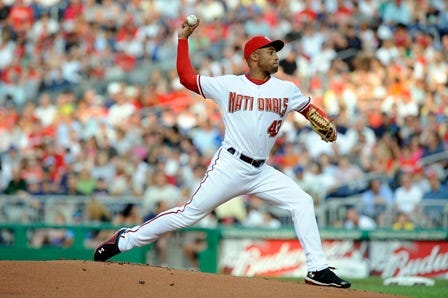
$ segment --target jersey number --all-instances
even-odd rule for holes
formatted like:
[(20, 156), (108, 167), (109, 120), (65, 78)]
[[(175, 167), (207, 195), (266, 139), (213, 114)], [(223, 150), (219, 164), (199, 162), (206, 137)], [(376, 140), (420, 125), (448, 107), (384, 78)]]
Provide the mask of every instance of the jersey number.
[(274, 120), (270, 126), (268, 127), (267, 132), (268, 133), (270, 137), (275, 137), (278, 133), (280, 129), (282, 122), (282, 120)]

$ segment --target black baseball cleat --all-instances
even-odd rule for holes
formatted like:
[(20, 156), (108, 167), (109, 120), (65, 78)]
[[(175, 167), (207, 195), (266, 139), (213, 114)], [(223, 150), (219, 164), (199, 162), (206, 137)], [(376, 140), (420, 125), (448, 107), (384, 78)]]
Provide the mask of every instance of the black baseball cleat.
[(124, 228), (115, 232), (110, 239), (107, 240), (102, 243), (95, 249), (94, 256), (94, 260), (97, 261), (105, 261), (120, 253), (122, 253), (121, 252), (118, 247), (118, 243), (120, 236), (127, 230)]
[(305, 278), (305, 283), (322, 286), (331, 286), (339, 288), (349, 288), (351, 285), (351, 283), (340, 278), (335, 274), (332, 270), (336, 269), (332, 267), (329, 267), (320, 271), (308, 272)]

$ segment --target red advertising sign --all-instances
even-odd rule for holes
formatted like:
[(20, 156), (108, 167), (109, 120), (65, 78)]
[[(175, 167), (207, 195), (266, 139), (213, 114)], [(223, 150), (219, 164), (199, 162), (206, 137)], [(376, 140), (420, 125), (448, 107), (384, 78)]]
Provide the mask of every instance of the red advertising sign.
[(372, 241), (370, 249), (371, 271), (371, 275), (380, 275), (384, 278), (395, 276), (412, 276), (435, 277), (444, 277), (448, 276), (448, 241)]
[[(304, 253), (298, 241), (292, 239), (270, 240), (225, 239), (222, 243), (219, 268), (220, 272), (240, 276), (263, 276), (280, 277), (291, 276), (303, 277), (306, 273), (306, 261)], [(368, 274), (368, 270), (360, 270), (359, 267), (367, 268), (366, 254), (367, 250), (367, 242), (348, 240), (325, 240), (323, 243), (324, 250), (329, 260), (338, 260), (339, 265), (348, 268), (347, 273), (351, 272), (364, 272)], [(356, 270), (349, 269), (356, 265)]]

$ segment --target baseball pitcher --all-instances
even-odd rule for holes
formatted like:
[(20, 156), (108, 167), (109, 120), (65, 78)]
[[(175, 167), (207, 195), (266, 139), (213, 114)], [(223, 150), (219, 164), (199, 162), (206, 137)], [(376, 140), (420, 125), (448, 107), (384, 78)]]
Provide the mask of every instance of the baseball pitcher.
[(298, 112), (310, 121), (311, 127), (326, 142), (336, 141), (336, 129), (322, 110), (312, 104), (310, 99), (292, 82), (280, 80), (274, 76), (279, 66), (278, 52), (283, 48), (284, 44), (281, 40), (271, 40), (264, 36), (256, 36), (249, 39), (244, 46), (244, 57), (248, 65), (248, 72), (242, 75), (227, 75), (212, 77), (195, 74), (189, 57), (188, 38), (200, 24), (200, 19), (193, 23), (186, 20), (178, 33), (177, 70), (181, 82), (184, 86), (208, 99), (214, 100), (220, 107), (225, 128), (225, 136), (222, 144), (215, 154), (199, 186), (185, 205), (160, 213), (154, 218), (138, 226), (120, 229), (109, 239), (96, 248), (94, 255), (95, 261), (104, 261), (122, 252), (154, 242), (164, 233), (192, 225), (197, 222), (221, 204), (242, 194), (252, 194), (276, 206), (288, 211), (292, 218), (297, 236), (305, 252), (308, 273), (304, 281), (313, 285), (332, 286), (347, 289), (351, 284), (336, 275), (328, 264), (322, 247), (311, 196), (305, 192), (288, 176), (269, 165), (266, 161), (278, 135), (281, 126), (290, 112)]

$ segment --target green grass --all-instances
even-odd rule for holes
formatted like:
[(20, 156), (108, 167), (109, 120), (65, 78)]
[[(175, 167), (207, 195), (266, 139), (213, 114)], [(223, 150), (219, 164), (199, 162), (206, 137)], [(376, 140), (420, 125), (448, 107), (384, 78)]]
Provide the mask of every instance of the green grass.
[[(371, 292), (375, 292), (394, 295), (407, 297), (422, 298), (443, 298), (448, 297), (448, 279), (435, 279), (435, 286), (395, 286), (389, 285), (387, 286), (383, 285), (383, 279), (379, 277), (370, 277), (365, 279), (349, 279), (352, 284), (351, 289), (353, 289)], [(297, 279), (284, 279), (290, 281), (298, 281)], [(303, 279), (299, 280), (303, 283)]]
[(392, 294), (400, 296), (424, 298), (441, 298), (448, 297), (448, 280), (444, 279), (435, 279), (435, 286), (395, 286), (389, 285), (387, 286), (383, 285), (383, 279), (379, 277), (371, 277), (366, 279), (355, 279), (351, 280), (353, 289)]

